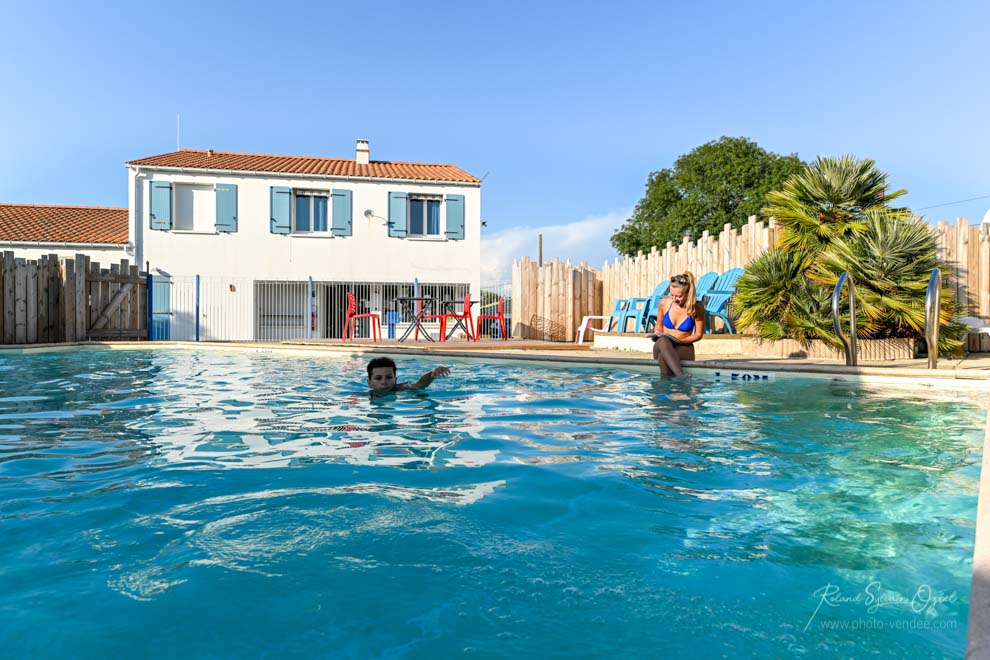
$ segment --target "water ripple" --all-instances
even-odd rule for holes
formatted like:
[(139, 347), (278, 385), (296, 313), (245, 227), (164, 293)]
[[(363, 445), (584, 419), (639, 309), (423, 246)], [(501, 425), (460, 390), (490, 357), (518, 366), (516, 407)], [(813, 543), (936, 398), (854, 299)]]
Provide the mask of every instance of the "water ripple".
[[(395, 653), (440, 658), (472, 649), (483, 655), (649, 656), (661, 645), (674, 655), (824, 655), (959, 655), (963, 648), (985, 409), (961, 397), (926, 398), (864, 385), (785, 379), (743, 385), (706, 379), (662, 380), (651, 374), (595, 368), (570, 369), (464, 362), (428, 390), (372, 399), (366, 393), (364, 360), (198, 351), (80, 352), (0, 357), (0, 371), (32, 376), (4, 379), (0, 407), (0, 606), (0, 631), (13, 655), (98, 656), (115, 649), (84, 641), (120, 637), (128, 654), (245, 655), (313, 655), (328, 647), (355, 658)], [(876, 578), (905, 593), (923, 582), (961, 594), (938, 615), (961, 617), (960, 630), (918, 638), (889, 632), (880, 647), (863, 637), (802, 637), (810, 594), (827, 582), (857, 588)], [(206, 610), (226, 619), (216, 630), (202, 629), (186, 615)], [(404, 358), (399, 379), (411, 380), (434, 365)], [(108, 635), (90, 633), (122, 619), (135, 624)], [(53, 630), (40, 650), (27, 630)], [(88, 634), (57, 633), (74, 621)]]

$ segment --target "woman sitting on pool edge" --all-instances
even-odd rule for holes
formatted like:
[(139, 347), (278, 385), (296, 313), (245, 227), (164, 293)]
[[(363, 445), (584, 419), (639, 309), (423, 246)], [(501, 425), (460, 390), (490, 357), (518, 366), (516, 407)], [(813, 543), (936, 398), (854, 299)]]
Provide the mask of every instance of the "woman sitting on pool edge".
[(682, 274), (672, 276), (669, 295), (661, 300), (658, 307), (657, 332), (648, 336), (654, 341), (653, 355), (663, 375), (685, 376), (681, 363), (683, 360), (695, 360), (695, 350), (693, 344), (702, 338), (705, 324), (705, 311), (703, 303), (696, 300), (695, 278), (693, 274), (687, 271)]

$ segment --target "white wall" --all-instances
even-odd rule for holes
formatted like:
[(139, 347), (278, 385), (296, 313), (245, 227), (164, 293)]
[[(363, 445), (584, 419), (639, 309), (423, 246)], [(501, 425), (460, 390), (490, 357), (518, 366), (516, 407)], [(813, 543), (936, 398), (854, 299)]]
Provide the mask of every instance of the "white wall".
[[(480, 295), (480, 186), (474, 185), (439, 184), (335, 179), (320, 177), (170, 172), (130, 167), (129, 172), (129, 198), (131, 237), (137, 246), (139, 262), (178, 276), (195, 275), (274, 280), (278, 279), (336, 281), (409, 282), (418, 277), (421, 282), (470, 283), (473, 295)], [(150, 180), (170, 181), (175, 184), (212, 185), (231, 182), (238, 186), (238, 231), (234, 233), (158, 231), (149, 229)], [(270, 230), (270, 186), (320, 190), (345, 189), (353, 191), (352, 237), (316, 237), (272, 234)], [(448, 240), (443, 236), (446, 204), (441, 207), (441, 238), (393, 238), (388, 236), (388, 192), (435, 194), (460, 194), (465, 196), (465, 240)], [(370, 209), (378, 218), (365, 219), (364, 210)]]
[(115, 245), (109, 244), (105, 247), (95, 247), (91, 245), (55, 244), (44, 244), (24, 242), (0, 242), (0, 252), (7, 251), (13, 251), (16, 258), (23, 258), (31, 260), (36, 260), (45, 255), (55, 254), (61, 257), (73, 257), (80, 253), (90, 257), (92, 261), (100, 263), (101, 267), (107, 267), (124, 259), (128, 259), (132, 265), (137, 264), (132, 255), (127, 254), (124, 245)]

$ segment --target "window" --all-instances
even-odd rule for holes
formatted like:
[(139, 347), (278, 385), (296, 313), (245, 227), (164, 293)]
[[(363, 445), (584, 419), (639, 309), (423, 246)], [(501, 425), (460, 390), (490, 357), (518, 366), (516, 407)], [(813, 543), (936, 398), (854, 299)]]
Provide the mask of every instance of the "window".
[(216, 210), (216, 199), (213, 185), (203, 185), (178, 184), (175, 188), (175, 205), (176, 211), (173, 229), (179, 231), (215, 232)]
[(440, 236), (440, 212), (441, 198), (437, 197), (409, 196), (409, 222), (408, 236)]
[(312, 233), (317, 232), (326, 233), (328, 229), (328, 192), (314, 191), (295, 191), (294, 218), (293, 233)]

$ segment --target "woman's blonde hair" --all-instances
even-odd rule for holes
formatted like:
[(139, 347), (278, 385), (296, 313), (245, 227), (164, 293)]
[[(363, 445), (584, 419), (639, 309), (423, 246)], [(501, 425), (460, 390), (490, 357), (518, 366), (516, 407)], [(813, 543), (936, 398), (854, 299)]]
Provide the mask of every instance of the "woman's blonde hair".
[[(689, 316), (694, 316), (696, 304), (696, 280), (694, 275), (689, 270), (671, 277), (671, 288), (676, 287), (680, 289), (684, 289), (686, 294), (684, 306)], [(682, 277), (687, 281), (685, 286), (675, 280)]]

